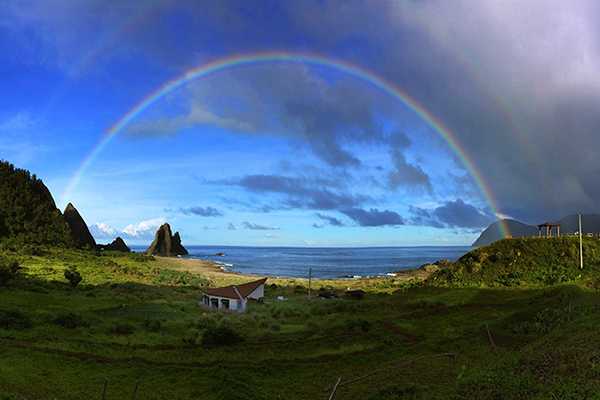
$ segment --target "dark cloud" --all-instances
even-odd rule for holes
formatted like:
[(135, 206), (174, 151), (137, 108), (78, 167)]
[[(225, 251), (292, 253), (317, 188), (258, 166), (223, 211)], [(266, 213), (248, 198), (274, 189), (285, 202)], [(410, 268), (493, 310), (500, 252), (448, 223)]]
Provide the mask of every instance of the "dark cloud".
[(429, 211), (418, 207), (410, 206), (409, 211), (413, 216), (409, 219), (411, 225), (420, 226), (428, 226), (436, 228), (445, 228), (446, 226), (441, 222)]
[(431, 194), (433, 190), (430, 178), (422, 169), (421, 167), (414, 165), (408, 163), (404, 155), (400, 150), (394, 149), (391, 153), (395, 170), (388, 173), (388, 178), (389, 188), (396, 189), (399, 187), (406, 187), (426, 192)]
[(231, 223), (229, 223), (227, 229), (230, 230), (236, 230), (236, 227)]
[(228, 184), (241, 186), (251, 191), (261, 193), (273, 193), (287, 195), (281, 201), (283, 207), (299, 208), (317, 210), (336, 210), (342, 208), (354, 207), (363, 203), (370, 199), (368, 196), (360, 194), (355, 195), (331, 189), (339, 189), (339, 182), (331, 182), (332, 188), (323, 184), (330, 183), (319, 179), (315, 180), (304, 178), (275, 175), (250, 175), (237, 180), (228, 182)]
[(387, 141), (393, 149), (404, 149), (408, 147), (412, 144), (412, 142), (408, 136), (403, 132), (395, 132), (387, 138), (386, 142)]
[(341, 227), (345, 225), (338, 219), (334, 217), (327, 215), (322, 214), (317, 212), (316, 216), (322, 220), (326, 221), (327, 224), (332, 226)]
[(368, 211), (358, 208), (353, 208), (349, 209), (344, 209), (340, 211), (352, 219), (360, 226), (366, 227), (385, 226), (404, 225), (405, 223), (404, 219), (396, 212), (387, 210), (381, 211), (372, 208)]
[(257, 224), (248, 222), (249, 221), (244, 221), (243, 224), (244, 225), (246, 229), (255, 230), (278, 230), (281, 228), (274, 227), (270, 227)]
[(194, 215), (202, 217), (219, 217), (224, 215), (224, 212), (209, 206), (204, 208), (197, 206), (186, 208), (179, 208), (180, 212), (186, 215)]
[(479, 228), (486, 227), (492, 223), (495, 219), (495, 217), (489, 213), (483, 212), (472, 205), (466, 203), (460, 199), (448, 202), (446, 204), (435, 209), (432, 213), (440, 222), (450, 227), (465, 228)]

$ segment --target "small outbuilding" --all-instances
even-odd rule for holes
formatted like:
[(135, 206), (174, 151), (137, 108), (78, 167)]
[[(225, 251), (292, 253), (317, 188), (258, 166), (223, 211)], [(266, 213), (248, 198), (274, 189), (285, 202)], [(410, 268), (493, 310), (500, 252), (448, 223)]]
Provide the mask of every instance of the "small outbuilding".
[(556, 236), (560, 236), (560, 224), (549, 222), (545, 222), (545, 223), (537, 225), (539, 230), (539, 234), (538, 235), (539, 237), (543, 237), (542, 234), (542, 228), (546, 228), (546, 232), (545, 237), (551, 237), (552, 235), (552, 228), (556, 228), (557, 234)]
[(241, 313), (244, 312), (248, 305), (250, 299), (258, 300), (264, 297), (264, 284), (268, 278), (262, 278), (262, 279), (242, 284), (210, 289), (203, 291), (202, 306), (215, 309), (236, 311)]

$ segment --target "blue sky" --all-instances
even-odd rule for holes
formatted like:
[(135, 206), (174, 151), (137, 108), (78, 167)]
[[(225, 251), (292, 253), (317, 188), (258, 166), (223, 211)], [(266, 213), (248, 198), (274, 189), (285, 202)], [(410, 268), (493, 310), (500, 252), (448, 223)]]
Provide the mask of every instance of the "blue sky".
[[(598, 5), (591, 1), (532, 2), (408, 1), (138, 1), (14, 0), (0, 4), (0, 157), (39, 176), (49, 188), (61, 210), (71, 201), (85, 219), (100, 244), (121, 236), (130, 244), (148, 244), (160, 224), (167, 222), (181, 234), (184, 244), (275, 246), (361, 246), (470, 245), (495, 218), (507, 217), (533, 224), (560, 218), (568, 214), (598, 212), (600, 84)], [(406, 104), (369, 80), (339, 68), (307, 62), (266, 62), (222, 68), (170, 91), (130, 121), (85, 164), (112, 126), (159, 88), (186, 72), (219, 60), (268, 52), (322, 58), (364, 71), (407, 95), (445, 128), (442, 134)], [(464, 153), (459, 154), (443, 135), (449, 134)], [(489, 193), (484, 193), (475, 179), (481, 179)]]

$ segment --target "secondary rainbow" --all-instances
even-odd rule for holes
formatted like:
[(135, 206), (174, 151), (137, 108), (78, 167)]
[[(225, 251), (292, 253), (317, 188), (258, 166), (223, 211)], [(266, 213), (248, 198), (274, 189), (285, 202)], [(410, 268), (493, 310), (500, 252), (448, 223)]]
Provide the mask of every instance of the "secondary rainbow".
[[(216, 72), (244, 66), (271, 63), (293, 63), (327, 67), (343, 72), (369, 83), (392, 96), (408, 107), (439, 134), (448, 144), (459, 158), (481, 192), (493, 213), (497, 216), (502, 215), (492, 196), (491, 191), (460, 144), (447, 128), (422, 106), (405, 92), (385, 79), (359, 66), (346, 62), (320, 56), (291, 53), (254, 53), (232, 56), (215, 60), (196, 67), (168, 82), (151, 93), (126, 113), (113, 125), (106, 132), (82, 164), (70, 182), (63, 196), (63, 202), (65, 202), (85, 171), (111, 139), (141, 113), (169, 93), (192, 81)], [(502, 236), (508, 236), (509, 232), (503, 220), (499, 218), (500, 228)]]

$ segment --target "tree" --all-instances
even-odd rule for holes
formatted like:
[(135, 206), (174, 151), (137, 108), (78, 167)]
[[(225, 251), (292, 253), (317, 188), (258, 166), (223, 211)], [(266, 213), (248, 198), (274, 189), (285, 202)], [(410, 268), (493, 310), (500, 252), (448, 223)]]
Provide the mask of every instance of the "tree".
[(82, 280), (81, 274), (77, 271), (76, 266), (72, 266), (64, 270), (64, 274), (65, 278), (69, 281), (72, 287), (75, 288)]
[(4, 285), (7, 281), (16, 277), (19, 275), (19, 271), (22, 269), (19, 265), (18, 261), (2, 257), (0, 260), (0, 285)]

